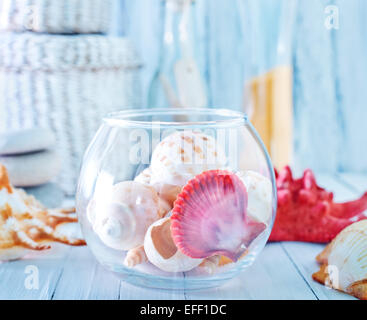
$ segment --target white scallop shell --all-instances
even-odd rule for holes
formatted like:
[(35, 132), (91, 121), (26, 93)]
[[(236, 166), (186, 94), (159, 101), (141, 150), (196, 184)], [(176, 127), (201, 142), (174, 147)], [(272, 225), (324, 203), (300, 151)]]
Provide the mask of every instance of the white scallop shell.
[(125, 181), (115, 185), (112, 192), (111, 203), (102, 208), (97, 206), (98, 212), (94, 215), (95, 223), (94, 228), (102, 241), (109, 247), (119, 250), (129, 250), (143, 244), (145, 234), (149, 226), (155, 221), (159, 219), (162, 215), (159, 198), (154, 188), (137, 182), (129, 181)]
[(245, 185), (248, 193), (248, 214), (255, 220), (259, 222), (268, 223), (270, 222), (272, 214), (272, 185), (270, 180), (262, 175), (254, 171), (246, 171), (235, 173), (238, 175)]
[[(193, 269), (202, 263), (203, 259), (194, 259), (187, 256), (177, 249), (174, 244), (170, 234), (170, 230), (163, 228), (169, 228), (169, 225), (165, 225), (170, 222), (170, 218), (164, 218), (157, 221), (149, 227), (145, 237), (144, 246), (145, 252), (149, 261), (154, 265), (160, 269), (167, 272), (185, 272)], [(155, 231), (159, 233), (159, 237), (161, 238), (161, 242), (156, 239), (157, 238), (154, 234)]]
[(358, 281), (365, 280), (367, 279), (367, 221), (365, 220), (353, 224), (345, 229), (337, 236), (333, 242), (330, 253), (328, 257), (328, 264), (329, 272), (332, 271), (333, 275), (330, 279), (334, 288), (346, 291), (350, 285)]
[(155, 149), (152, 155), (151, 164), (151, 184), (161, 183), (171, 185), (183, 186), (191, 179), (204, 171), (222, 168), (226, 164), (227, 160), (224, 152), (213, 137), (204, 134), (197, 131), (187, 130), (186, 131), (176, 132), (170, 135), (161, 141)]

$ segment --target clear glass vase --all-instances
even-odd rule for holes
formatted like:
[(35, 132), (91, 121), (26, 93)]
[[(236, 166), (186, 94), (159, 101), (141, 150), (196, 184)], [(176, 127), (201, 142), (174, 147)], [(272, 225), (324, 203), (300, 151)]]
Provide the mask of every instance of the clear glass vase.
[(276, 193), (274, 173), (270, 160), (262, 142), (244, 114), (223, 109), (155, 109), (122, 111), (107, 116), (85, 154), (77, 192), (77, 210), (83, 233), (90, 249), (101, 264), (128, 282), (147, 287), (170, 289), (197, 289), (217, 286), (251, 265), (264, 246), (270, 234), (276, 211)]

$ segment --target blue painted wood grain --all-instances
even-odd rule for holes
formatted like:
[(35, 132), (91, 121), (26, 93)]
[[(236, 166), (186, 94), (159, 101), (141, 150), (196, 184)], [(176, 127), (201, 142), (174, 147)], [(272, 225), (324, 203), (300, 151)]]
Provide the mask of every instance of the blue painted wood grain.
[[(238, 109), (242, 109), (243, 101), (243, 86), (246, 79), (270, 69), (276, 65), (289, 61), (294, 69), (294, 165), (299, 169), (310, 167), (317, 171), (337, 172), (350, 171), (367, 172), (367, 108), (366, 104), (367, 96), (366, 84), (367, 74), (367, 42), (365, 38), (367, 27), (365, 16), (367, 12), (367, 0), (195, 0), (194, 13), (196, 28), (196, 38), (195, 43), (199, 68), (206, 81), (210, 105)], [(164, 0), (116, 0), (120, 6), (120, 32), (128, 35), (133, 39), (144, 62), (143, 77), (143, 100), (145, 106), (149, 106), (148, 89), (159, 64), (162, 53), (161, 45), (164, 19)], [(326, 16), (325, 7), (333, 5), (339, 9), (340, 25), (338, 30), (330, 30), (325, 27)], [(283, 55), (279, 55), (279, 40), (285, 38), (293, 38), (292, 47), (286, 47)], [(295, 25), (291, 24), (291, 18), (288, 14), (291, 5), (295, 5)]]

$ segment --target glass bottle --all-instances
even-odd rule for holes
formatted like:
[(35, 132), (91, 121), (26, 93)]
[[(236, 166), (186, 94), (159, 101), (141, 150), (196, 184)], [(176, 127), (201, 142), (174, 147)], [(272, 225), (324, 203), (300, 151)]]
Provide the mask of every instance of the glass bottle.
[(207, 104), (207, 97), (205, 85), (195, 58), (195, 21), (192, 14), (195, 4), (195, 0), (164, 0), (164, 29), (161, 46), (161, 54), (158, 68), (155, 73), (148, 92), (148, 106), (153, 108), (160, 107), (205, 107)]

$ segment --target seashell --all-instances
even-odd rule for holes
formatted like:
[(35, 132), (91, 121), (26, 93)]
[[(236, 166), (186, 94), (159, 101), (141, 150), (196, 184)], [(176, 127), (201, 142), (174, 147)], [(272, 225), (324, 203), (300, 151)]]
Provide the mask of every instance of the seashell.
[(151, 177), (151, 171), (150, 167), (149, 167), (144, 170), (137, 176), (135, 177), (134, 181), (143, 184), (150, 185)]
[(158, 193), (161, 199), (165, 200), (171, 207), (172, 210), (173, 205), (176, 200), (178, 195), (181, 191), (183, 187), (173, 185), (163, 184), (158, 183), (154, 185), (153, 186)]
[(172, 205), (168, 202), (165, 200), (161, 198), (159, 198), (158, 203), (159, 212), (158, 213), (160, 218), (162, 218), (166, 216), (172, 209)]
[[(329, 243), (320, 254), (316, 257), (316, 261), (321, 264), (327, 264), (329, 256), (331, 252), (332, 248), (338, 237), (335, 237), (332, 242)], [(343, 229), (345, 230), (341, 231), (344, 232), (346, 232), (359, 231), (363, 225), (363, 224), (358, 223), (354, 223)]]
[(330, 286), (335, 289), (342, 291), (357, 297), (357, 298), (367, 300), (367, 220), (363, 220), (355, 223), (344, 229), (325, 250), (321, 260), (324, 262), (318, 272), (313, 275), (314, 280)]
[(183, 254), (175, 245), (173, 241), (170, 228), (171, 226), (171, 219), (167, 217), (159, 220), (150, 226), (146, 234), (144, 244), (145, 251), (149, 261), (154, 265), (160, 269), (167, 272), (185, 272), (193, 269), (202, 263), (203, 259), (193, 259)]
[(252, 242), (256, 238), (266, 229), (266, 224), (253, 220), (247, 213), (248, 196), (245, 185), (237, 175), (231, 172), (222, 170), (213, 170), (204, 172), (188, 182), (176, 201), (171, 215), (172, 224), (171, 229), (174, 242), (183, 253), (192, 258), (206, 258), (215, 255), (223, 255), (235, 261), (243, 254)]
[(132, 249), (128, 251), (124, 261), (124, 265), (131, 268), (135, 266), (143, 263), (148, 261), (144, 248), (144, 246), (143, 245), (136, 248)]
[(1, 207), (0, 212), (0, 261), (7, 261), (16, 260), (21, 258), (27, 254), (31, 250), (35, 250), (39, 251), (49, 249), (50, 247), (49, 245), (41, 244), (35, 241), (27, 234), (25, 225), (20, 221), (18, 221), (15, 217), (11, 207), (7, 204)]
[[(218, 265), (220, 267), (233, 263), (234, 262), (230, 259), (224, 256), (220, 256), (220, 259)], [(244, 259), (248, 253), (250, 251), (246, 250), (240, 257), (239, 260)]]
[(256, 172), (252, 171), (247, 171), (243, 172), (238, 172), (237, 174), (245, 185), (247, 190), (248, 196), (248, 206), (247, 211), (250, 217), (256, 221), (265, 223), (269, 224), (272, 216), (272, 185), (270, 180), (262, 175)]
[(227, 160), (224, 152), (217, 144), (216, 140), (212, 137), (197, 131), (186, 130), (184, 131), (176, 132), (170, 135), (161, 141), (155, 149), (152, 155), (151, 164), (151, 184), (154, 185), (157, 183), (179, 186), (183, 186), (191, 179), (201, 172), (213, 169), (221, 168), (226, 164)]
[[(162, 202), (163, 211), (166, 209), (168, 209), (162, 217), (173, 208), (173, 204), (181, 190), (181, 188), (177, 186), (158, 183), (154, 184), (156, 185), (152, 185), (157, 192), (159, 197)], [(138, 175), (133, 181), (138, 182), (146, 185), (150, 185), (151, 179), (151, 169), (147, 168)]]
[[(86, 215), (88, 220), (94, 229), (95, 229), (96, 226), (97, 214), (98, 211), (104, 212), (106, 205), (107, 204), (102, 203), (102, 208), (98, 208), (97, 205), (97, 201), (93, 198), (89, 203), (87, 207), (87, 213)], [(161, 198), (158, 198), (158, 214), (160, 218), (162, 218), (167, 215), (167, 213), (171, 211), (172, 209), (172, 205), (165, 200)]]
[(200, 268), (203, 268), (206, 273), (211, 274), (215, 273), (215, 272), (219, 266), (219, 264), (221, 260), (221, 256), (217, 255), (204, 259), (204, 261), (200, 264)]
[(61, 233), (57, 228), (66, 223), (73, 223), (78, 222), (74, 210), (48, 209), (33, 197), (27, 194), (23, 190), (13, 188), (10, 183), (5, 167), (0, 165), (0, 261), (16, 260), (21, 258), (31, 250), (37, 250), (37, 251), (49, 249), (51, 247), (46, 243), (53, 242), (58, 242), (74, 246), (85, 245), (84, 240), (71, 238)]
[(117, 250), (129, 250), (143, 244), (146, 231), (151, 224), (165, 214), (169, 207), (164, 207), (159, 198), (157, 193), (153, 187), (132, 181), (127, 181), (116, 184), (113, 189), (110, 203), (101, 208), (97, 206), (98, 210), (94, 227), (96, 232), (102, 241), (108, 246)]

